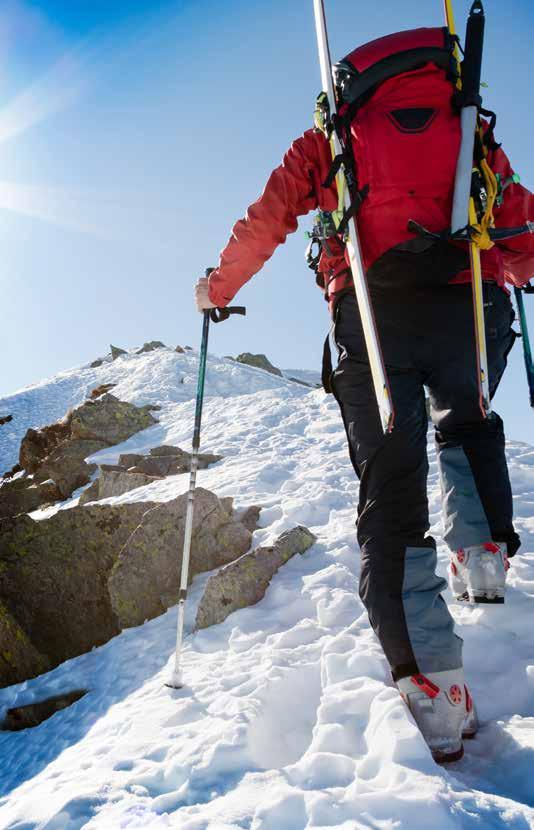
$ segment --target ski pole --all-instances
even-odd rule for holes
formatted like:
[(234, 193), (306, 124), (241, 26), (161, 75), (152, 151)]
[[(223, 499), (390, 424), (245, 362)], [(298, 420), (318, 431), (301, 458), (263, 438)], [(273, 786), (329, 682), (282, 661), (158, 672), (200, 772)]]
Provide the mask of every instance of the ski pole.
[(530, 406), (534, 408), (534, 366), (532, 352), (529, 335), (525, 308), (523, 296), (523, 292), (529, 294), (534, 294), (534, 285), (528, 284), (522, 288), (514, 287), (514, 292), (519, 314), (519, 322), (522, 340), (525, 366), (529, 388)]
[[(197, 475), (205, 381), (210, 319), (215, 323), (224, 321), (232, 314), (246, 315), (245, 307), (228, 307), (220, 309), (216, 308), (204, 310), (197, 385), (195, 416), (190, 469), (190, 476), (185, 525), (178, 607), (177, 632), (174, 669), (167, 685), (172, 688), (178, 689), (183, 687), (180, 665), (182, 647), (185, 612), (189, 574), (190, 555), (193, 527), (194, 501)], [(209, 268), (206, 271), (206, 278), (215, 269)]]

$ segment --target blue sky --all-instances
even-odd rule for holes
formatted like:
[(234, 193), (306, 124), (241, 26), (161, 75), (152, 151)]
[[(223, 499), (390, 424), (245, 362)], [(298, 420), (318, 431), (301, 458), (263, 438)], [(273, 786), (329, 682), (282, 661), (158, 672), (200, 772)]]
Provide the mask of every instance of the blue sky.
[[(157, 338), (169, 344), (198, 344), (201, 321), (192, 306), (192, 285), (207, 265), (215, 264), (233, 223), (259, 194), (290, 142), (311, 125), (315, 97), (320, 86), (311, 0), (196, 2), (129, 0), (58, 0), (35, 2), (4, 0), (0, 10), (0, 242), (2, 254), (0, 309), (1, 395), (107, 352), (110, 342), (126, 347)], [(329, 324), (326, 307), (303, 258), (309, 220), (303, 220), (298, 230), (238, 296), (248, 307), (248, 316), (213, 330), (211, 347), (216, 353), (266, 352), (276, 365), (318, 369), (323, 339)], [(534, 5), (528, 0), (486, 0), (485, 102), (499, 113), (498, 135), (526, 186), (534, 187), (532, 156), (533, 115), (526, 102), (532, 100)], [(333, 0), (327, 3), (333, 56), (342, 56), (357, 44), (398, 29), (442, 24), (442, 0), (376, 3)], [(521, 351), (517, 344), (496, 402), (512, 437), (531, 440), (533, 414), (528, 405)], [(457, 21), (462, 32), (469, 2), (455, 2)], [(534, 331), (534, 300), (527, 298), (531, 324)]]

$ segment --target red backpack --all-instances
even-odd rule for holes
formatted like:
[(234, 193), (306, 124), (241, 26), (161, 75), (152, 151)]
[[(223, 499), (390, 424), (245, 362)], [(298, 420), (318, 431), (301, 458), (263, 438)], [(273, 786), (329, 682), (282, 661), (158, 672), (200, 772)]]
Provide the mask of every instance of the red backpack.
[[(436, 243), (422, 237), (408, 229), (409, 221), (415, 221), (430, 231), (439, 233), (449, 227), (456, 166), (461, 136), (459, 114), (454, 105), (457, 65), (453, 55), (454, 41), (446, 28), (421, 28), (389, 35), (357, 48), (335, 66), (335, 77), (340, 103), (338, 118), (345, 136), (345, 145), (352, 148), (353, 191), (359, 192), (357, 221), (365, 267), (369, 284), (388, 288), (401, 283), (445, 282), (468, 265), (467, 255), (461, 246), (438, 242), (439, 256), (436, 256)], [(333, 164), (330, 181), (335, 171)]]

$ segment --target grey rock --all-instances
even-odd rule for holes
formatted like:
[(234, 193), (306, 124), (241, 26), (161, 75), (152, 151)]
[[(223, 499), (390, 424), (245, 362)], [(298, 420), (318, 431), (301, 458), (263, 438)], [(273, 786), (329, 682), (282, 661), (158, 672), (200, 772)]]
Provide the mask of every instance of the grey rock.
[(53, 481), (45, 481), (41, 483), (37, 483), (26, 477), (20, 477), (11, 481), (5, 481), (0, 488), (0, 519), (34, 511), (45, 504), (51, 504), (61, 500), (62, 496), (60, 491)]
[(166, 348), (165, 344), (160, 341), (151, 341), (145, 343), (135, 354), (141, 354), (153, 351), (162, 348)]
[[(34, 476), (32, 480), (25, 477), (4, 483), (0, 490), (0, 518), (33, 511), (44, 504), (67, 498), (78, 488), (89, 482), (96, 466), (85, 462), (86, 458), (104, 448), (122, 442), (137, 432), (157, 422), (150, 412), (150, 406), (138, 407), (120, 400), (108, 392), (110, 385), (106, 384), (96, 388), (92, 393), (95, 399), (89, 400), (69, 413), (61, 420), (38, 430), (29, 429), (22, 440), (19, 455), (19, 468)], [(92, 496), (92, 492), (83, 497), (85, 501)]]
[[(0, 686), (21, 682), (107, 641), (124, 627), (140, 623), (161, 613), (177, 600), (188, 497), (186, 493), (172, 502), (159, 504), (149, 502), (117, 505), (90, 504), (61, 511), (47, 519), (38, 522), (25, 515), (0, 520)], [(251, 533), (231, 515), (231, 499), (219, 500), (214, 493), (198, 488), (196, 496), (191, 557), (191, 576), (226, 564), (241, 556), (250, 547)]]
[(162, 445), (150, 449), (150, 456), (174, 456), (183, 457), (184, 454), (187, 455), (182, 449), (176, 446), (170, 445)]
[[(132, 469), (133, 472), (154, 476), (163, 477), (170, 475), (175, 475), (190, 472), (191, 454), (177, 447), (163, 446), (150, 450), (150, 456), (146, 456), (136, 462)], [(222, 456), (204, 453), (198, 455), (198, 469), (205, 469), (212, 464), (221, 460)]]
[[(172, 501), (155, 507), (145, 513), (142, 523), (128, 539), (112, 569), (109, 579), (109, 591), (113, 609), (122, 628), (137, 625), (162, 613), (171, 600), (175, 601), (178, 595), (188, 493)], [(252, 534), (240, 523), (231, 518), (217, 496), (202, 488), (196, 488), (190, 568), (190, 576), (215, 568), (232, 561), (249, 549)]]
[(70, 437), (70, 413), (59, 421), (38, 430), (30, 428), (22, 439), (19, 452), (19, 464), (26, 472), (33, 474), (37, 471), (42, 463), (56, 448)]
[(91, 486), (84, 491), (80, 497), (79, 505), (84, 505), (90, 502), (118, 496), (142, 486), (161, 479), (160, 478), (140, 473), (136, 473), (117, 465), (101, 465), (99, 478), (94, 481)]
[(103, 441), (91, 440), (71, 440), (57, 447), (42, 463), (34, 476), (36, 482), (43, 482), (49, 480), (54, 481), (62, 499), (68, 498), (75, 490), (89, 482), (97, 465), (86, 463), (85, 458), (106, 447), (107, 443)]
[(98, 480), (99, 485), (98, 498), (101, 499), (118, 496), (142, 486), (144, 486), (160, 479), (157, 477), (125, 471), (109, 470), (102, 470), (101, 474)]
[(256, 530), (258, 526), (261, 507), (256, 505), (252, 505), (247, 508), (237, 516), (238, 520), (252, 533)]
[(78, 505), (82, 506), (91, 502), (99, 500), (99, 483), (98, 478), (89, 485), (81, 494), (79, 498)]
[(273, 547), (260, 547), (248, 553), (209, 578), (196, 615), (195, 630), (202, 629), (225, 620), (233, 611), (256, 604), (263, 598), (272, 578), (279, 568), (297, 553), (304, 553), (317, 539), (307, 528), (299, 526), (281, 535)]
[(90, 368), (97, 368), (104, 364), (104, 360), (101, 358), (99, 358), (95, 360), (90, 364)]
[(37, 726), (57, 712), (63, 710), (79, 700), (88, 692), (84, 689), (80, 689), (53, 696), (41, 701), (8, 709), (6, 717), (0, 728), (7, 731), (18, 731)]
[[(16, 631), (4, 631), (0, 651), (12, 654), (11, 664), (0, 661), (0, 686), (22, 681), (107, 641), (121, 631), (109, 598), (107, 579), (119, 552), (141, 520), (148, 507), (146, 503), (115, 506), (92, 505), (60, 511), (46, 520), (35, 521), (25, 514), (0, 521), (0, 600), (33, 647), (33, 656), (27, 648), (19, 661), (17, 654)], [(47, 665), (43, 669), (43, 657)]]
[(113, 361), (114, 361), (119, 357), (127, 354), (127, 351), (119, 347), (113, 346), (115, 345), (110, 345), (111, 356)]
[(12, 615), (4, 603), (0, 601), (0, 683), (5, 686), (14, 684), (37, 674), (47, 671), (52, 667), (49, 659), (38, 651), (30, 641), (26, 633)]
[(235, 358), (236, 361), (253, 367), (262, 369), (270, 373), (278, 376), (282, 376), (282, 373), (280, 369), (272, 365), (268, 358), (263, 354), (242, 353)]
[(0, 478), (0, 485), (1, 483), (13, 478), (18, 473), (23, 471), (22, 467), (17, 463), (9, 470), (4, 473)]
[(134, 466), (145, 457), (141, 454), (133, 453), (120, 454), (118, 462), (119, 467), (127, 469)]
[[(191, 455), (177, 447), (169, 445), (164, 445), (151, 449), (149, 457), (134, 453), (121, 454), (117, 465), (100, 464), (100, 477), (80, 497), (79, 504), (84, 505), (90, 502), (119, 495), (167, 476), (189, 472)], [(204, 454), (199, 457), (199, 469), (205, 468), (210, 464), (221, 459), (223, 457), (209, 454)], [(222, 498), (221, 503), (229, 500)], [(233, 499), (229, 499), (230, 505)], [(228, 512), (231, 513), (231, 505)]]
[(74, 410), (71, 417), (71, 434), (72, 438), (101, 441), (109, 446), (120, 443), (140, 431), (152, 425), (157, 423), (146, 407), (139, 408), (132, 404), (120, 400), (110, 393), (103, 395), (95, 401), (87, 401), (80, 407)]
[(118, 384), (115, 383), (106, 383), (98, 386), (93, 389), (90, 394), (89, 397), (90, 400), (94, 400), (100, 397), (104, 394), (109, 392), (113, 388)]
[(183, 348), (179, 345), (177, 345), (175, 349), (175, 352), (178, 353), (185, 353), (185, 349)]

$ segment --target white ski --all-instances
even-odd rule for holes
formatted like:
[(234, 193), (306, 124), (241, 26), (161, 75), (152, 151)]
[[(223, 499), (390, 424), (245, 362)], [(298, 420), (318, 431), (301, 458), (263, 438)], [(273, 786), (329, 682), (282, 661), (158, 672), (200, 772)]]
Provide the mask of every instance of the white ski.
[[(394, 413), (391, 396), (372, 307), (363, 264), (356, 221), (354, 217), (349, 221), (347, 247), (356, 296), (358, 304), (380, 417), (384, 432), (390, 432), (393, 427)], [(323, 89), (327, 96), (331, 115), (337, 112), (337, 103), (335, 95), (324, 5), (324, 0), (314, 0), (314, 9), (321, 75)], [(342, 187), (345, 203), (345, 210), (350, 210), (351, 198), (342, 166), (336, 178), (338, 189)], [(339, 138), (334, 129), (330, 138), (333, 156), (339, 155), (342, 151)]]

